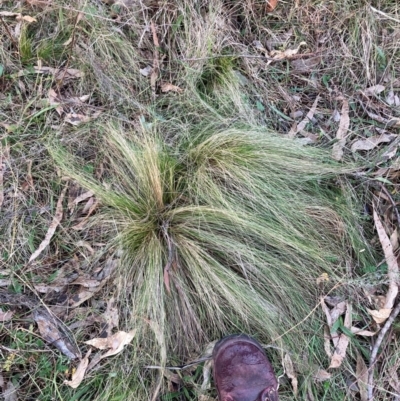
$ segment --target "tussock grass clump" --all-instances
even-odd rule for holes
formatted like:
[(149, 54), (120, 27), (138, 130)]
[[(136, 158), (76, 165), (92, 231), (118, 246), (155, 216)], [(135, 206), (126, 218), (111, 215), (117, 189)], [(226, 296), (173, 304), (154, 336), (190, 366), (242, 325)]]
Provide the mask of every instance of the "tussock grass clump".
[[(206, 343), (228, 333), (246, 331), (258, 336), (262, 341), (269, 342), (288, 331), (309, 312), (315, 301), (315, 281), (323, 272), (333, 279), (342, 271), (347, 256), (346, 247), (351, 241), (344, 227), (347, 215), (340, 216), (340, 193), (330, 188), (327, 179), (345, 170), (328, 161), (325, 153), (313, 148), (303, 147), (259, 128), (241, 126), (222, 130), (210, 125), (197, 131), (184, 132), (166, 144), (156, 127), (147, 132), (125, 133), (118, 127), (108, 126), (104, 133), (105, 151), (109, 159), (108, 180), (98, 182), (83, 172), (69, 154), (54, 144), (50, 148), (55, 159), (71, 176), (96, 194), (104, 205), (103, 211), (94, 223), (115, 231), (115, 244), (123, 249), (119, 280), (120, 299), (125, 305), (126, 325), (137, 329), (136, 343), (132, 363), (144, 362), (164, 366), (170, 356), (184, 361), (193, 351), (198, 352)], [(290, 348), (298, 349), (300, 330), (295, 330), (283, 339)]]

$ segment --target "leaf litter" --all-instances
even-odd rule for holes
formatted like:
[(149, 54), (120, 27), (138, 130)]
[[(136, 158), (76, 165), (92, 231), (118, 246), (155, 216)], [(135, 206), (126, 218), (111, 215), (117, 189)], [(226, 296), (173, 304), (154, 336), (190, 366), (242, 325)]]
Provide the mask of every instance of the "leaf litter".
[(373, 214), (375, 226), (385, 257), (386, 262), (388, 266), (388, 273), (389, 285), (386, 297), (384, 309), (389, 309), (390, 311), (393, 307), (398, 293), (399, 269), (397, 258), (394, 253), (392, 244), (389, 238), (377, 213), (375, 205), (374, 204), (373, 210)]
[(350, 126), (349, 109), (349, 104), (347, 99), (343, 99), (342, 107), (341, 112), (338, 129), (336, 135), (337, 142), (333, 145), (332, 150), (332, 157), (339, 162), (342, 158), (344, 153), (343, 149), (346, 143), (347, 132), (348, 132)]
[(318, 103), (320, 99), (320, 95), (318, 95), (314, 101), (314, 102), (312, 106), (304, 119), (298, 124), (295, 122), (292, 127), (288, 134), (289, 139), (290, 138), (294, 138), (298, 133), (302, 133), (307, 124), (311, 122), (313, 118), (317, 108)]
[(361, 139), (354, 142), (351, 147), (351, 150), (353, 153), (357, 151), (368, 151), (373, 149), (377, 146), (382, 143), (386, 143), (390, 142), (397, 137), (396, 135), (392, 134), (382, 134), (379, 136), (373, 136), (365, 139)]
[(65, 384), (72, 388), (76, 389), (80, 385), (84, 378), (89, 362), (89, 357), (92, 351), (90, 348), (89, 350), (83, 359), (81, 360), (72, 376), (71, 380), (65, 380), (64, 383)]
[(326, 341), (330, 339), (334, 346), (334, 351), (331, 355), (329, 343), (325, 345), (325, 350), (329, 351), (328, 355), (331, 359), (329, 368), (336, 368), (340, 367), (346, 355), (347, 347), (349, 343), (349, 337), (344, 332), (340, 333), (336, 329), (332, 331), (335, 324), (341, 315), (345, 314), (344, 323), (344, 327), (350, 330), (352, 325), (351, 306), (347, 301), (339, 302), (334, 308), (330, 309), (326, 304), (324, 298), (321, 298), (321, 306), (325, 314), (329, 330), (325, 336)]
[(70, 332), (63, 323), (43, 307), (41, 307), (33, 312), (33, 317), (37, 324), (42, 338), (47, 342), (56, 347), (65, 355), (71, 359), (81, 358), (81, 354)]
[(298, 382), (296, 373), (290, 356), (287, 352), (283, 360), (283, 364), (285, 369), (285, 373), (291, 381), (294, 396), (296, 397), (298, 392)]
[(367, 385), (368, 381), (368, 369), (365, 362), (360, 353), (357, 353), (356, 375), (357, 382), (360, 394), (360, 397), (361, 401), (368, 401)]
[(45, 248), (49, 245), (52, 238), (63, 217), (63, 202), (66, 192), (68, 188), (68, 185), (66, 185), (62, 191), (57, 203), (56, 208), (55, 214), (46, 234), (44, 239), (36, 250), (31, 256), (28, 263), (34, 262), (33, 261), (38, 258)]

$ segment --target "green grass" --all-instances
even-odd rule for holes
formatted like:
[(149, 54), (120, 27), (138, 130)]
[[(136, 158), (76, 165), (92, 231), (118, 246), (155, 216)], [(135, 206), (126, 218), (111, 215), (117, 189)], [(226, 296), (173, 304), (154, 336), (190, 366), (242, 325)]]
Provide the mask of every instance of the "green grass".
[[(345, 264), (353, 244), (356, 254), (362, 245), (360, 236), (350, 237), (344, 228), (345, 221), (351, 224), (350, 210), (340, 209), (343, 200), (340, 192), (330, 187), (331, 178), (352, 170), (330, 163), (325, 152), (300, 146), (263, 129), (249, 126), (221, 130), (210, 124), (194, 133), (193, 128), (167, 144), (160, 138), (167, 132), (154, 129), (130, 133), (114, 126), (107, 126), (103, 132), (105, 155), (109, 161), (106, 181), (97, 182), (81, 168), (73, 156), (55, 144), (50, 145), (51, 153), (64, 172), (95, 193), (104, 206), (103, 213), (94, 218), (92, 224), (101, 226), (103, 231), (114, 227), (115, 242), (123, 251), (119, 277), (119, 299), (130, 312), (126, 315), (126, 326), (137, 329), (136, 344), (146, 356), (148, 365), (166, 364), (168, 356), (173, 354), (182, 360), (188, 358), (191, 349), (202, 350), (199, 346), (225, 334), (244, 331), (257, 334), (262, 341), (268, 342), (284, 333), (305, 317), (314, 305), (316, 293), (316, 279), (325, 271), (333, 283), (346, 273)], [(301, 335), (306, 340), (301, 328), (293, 331), (283, 340), (290, 348)], [(170, 263), (170, 271), (165, 278), (165, 267)], [(137, 351), (133, 351), (133, 361), (138, 359)]]
[[(363, 188), (355, 173), (380, 158), (372, 152), (358, 156), (356, 165), (347, 151), (344, 163), (331, 162), (330, 151), (337, 128), (331, 113), (341, 107), (340, 94), (349, 99), (351, 114), (348, 148), (353, 139), (375, 133), (372, 120), (365, 114), (358, 90), (379, 83), (385, 71), (387, 90), (397, 88), (399, 53), (393, 43), (400, 24), (379, 16), (359, 0), (334, 3), (308, 0), (297, 9), (282, 2), (274, 14), (264, 15), (261, 3), (233, 3), (211, 0), (202, 5), (184, 0), (169, 1), (159, 9), (131, 4), (125, 6), (76, 1), (71, 3), (59, 0), (46, 7), (21, 5), (16, 12), (34, 16), (38, 22), (23, 25), (16, 44), (1, 25), (5, 46), (0, 49), (1, 75), (0, 119), (9, 124), (0, 135), (2, 153), (7, 154), (4, 187), (5, 196), (0, 215), (0, 278), (13, 280), (9, 291), (29, 293), (33, 283), (46, 282), (74, 257), (85, 274), (95, 271), (111, 254), (120, 258), (120, 268), (106, 287), (83, 305), (84, 313), (102, 314), (105, 300), (117, 295), (121, 330), (137, 329), (135, 340), (118, 356), (103, 361), (75, 391), (62, 384), (74, 366), (49, 345), (42, 344), (24, 309), (2, 327), (0, 337), (3, 345), (20, 351), (5, 378), (20, 385), (19, 396), (48, 400), (139, 400), (155, 398), (187, 400), (201, 398), (202, 366), (179, 372), (183, 384), (172, 386), (161, 369), (147, 369), (148, 365), (164, 366), (180, 365), (197, 358), (208, 344), (226, 334), (244, 331), (275, 347), (266, 349), (277, 373), (281, 375), (284, 352), (290, 352), (299, 375), (301, 400), (312, 393), (315, 399), (334, 400), (358, 397), (347, 389), (347, 375), (354, 372), (357, 351), (368, 358), (369, 342), (352, 337), (346, 360), (328, 382), (318, 383), (313, 378), (314, 369), (330, 366), (323, 347), (324, 317), (318, 307), (319, 298), (335, 287), (334, 293), (353, 301), (354, 319), (365, 326), (370, 323), (362, 290), (366, 284), (384, 285), (370, 248), (371, 224), (363, 214)], [(65, 206), (63, 221), (46, 250), (33, 266), (26, 263), (43, 238), (52, 219), (66, 176), (72, 178), (67, 197), (91, 188), (101, 204), (81, 232), (73, 229), (82, 207), (72, 212)], [(308, 51), (322, 51), (321, 63), (307, 73), (296, 72), (289, 61), (268, 64), (252, 41), (277, 49), (292, 48), (305, 40)], [(316, 115), (306, 129), (318, 137), (317, 147), (303, 146), (301, 141), (283, 138), (294, 122), (291, 113), (299, 109), (306, 114), (317, 95), (321, 96)], [(388, 375), (382, 367), (395, 363), (399, 350), (391, 343), (376, 379), (381, 400), (390, 400)], [(149, 81), (139, 70), (153, 65), (154, 44), (149, 22), (158, 28), (160, 70), (154, 94)], [(54, 68), (77, 68), (85, 74), (81, 79), (56, 80), (52, 75), (33, 73), (37, 63)], [(64, 121), (66, 112), (87, 115), (102, 112), (99, 118), (76, 127)], [(83, 351), (87, 351), (83, 342), (99, 335), (99, 325), (73, 332)], [(49, 89), (55, 90), (65, 111), (61, 118), (47, 99)], [(390, 1), (375, 7), (396, 18), (397, 3)], [(183, 89), (182, 94), (161, 92), (160, 84), (167, 81)], [(280, 390), (282, 400), (294, 399), (289, 382), (283, 381)], [(315, 279), (327, 272), (330, 281), (318, 286)], [(17, 21), (3, 18), (12, 33)], [(33, 189), (23, 185), (32, 176)], [(80, 244), (92, 245), (93, 255)], [(204, 395), (215, 397), (213, 386)], [(75, 99), (89, 95), (86, 104)], [(1, 350), (5, 361), (12, 352)], [(12, 1), (3, 6), (11, 10)]]

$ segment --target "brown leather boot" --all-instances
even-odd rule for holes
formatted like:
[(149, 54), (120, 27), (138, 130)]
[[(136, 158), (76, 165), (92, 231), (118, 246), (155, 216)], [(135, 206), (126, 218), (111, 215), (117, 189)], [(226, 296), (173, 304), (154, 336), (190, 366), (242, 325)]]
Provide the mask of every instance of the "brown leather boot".
[(271, 364), (267, 358), (261, 346), (257, 341), (250, 337), (245, 335), (233, 335), (221, 339), (215, 346), (213, 351), (214, 369), (214, 380), (218, 393), (219, 401), (278, 401), (278, 383)]

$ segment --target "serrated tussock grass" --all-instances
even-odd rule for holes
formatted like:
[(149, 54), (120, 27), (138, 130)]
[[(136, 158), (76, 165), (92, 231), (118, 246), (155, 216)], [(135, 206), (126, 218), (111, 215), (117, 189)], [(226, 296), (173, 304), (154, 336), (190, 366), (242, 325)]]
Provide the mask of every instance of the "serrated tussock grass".
[[(107, 177), (101, 182), (84, 173), (76, 159), (54, 142), (49, 148), (56, 161), (70, 176), (95, 193), (103, 205), (102, 211), (92, 222), (114, 232), (113, 244), (123, 249), (119, 278), (119, 298), (122, 303), (127, 327), (138, 329), (131, 362), (163, 366), (170, 358), (183, 361), (194, 351), (198, 352), (207, 343), (229, 333), (245, 331), (257, 336), (262, 341), (269, 342), (285, 333), (301, 321), (315, 304), (317, 291), (316, 278), (326, 272), (332, 281), (345, 273), (345, 263), (353, 248), (359, 245), (360, 238), (347, 232), (345, 223), (353, 219), (339, 191), (331, 188), (332, 179), (347, 171), (330, 161), (326, 153), (320, 150), (299, 145), (260, 128), (240, 126), (223, 130), (211, 124), (196, 130), (192, 129), (166, 142), (157, 126), (138, 132), (124, 132), (120, 127), (109, 125), (104, 131), (104, 148), (108, 161)], [(282, 339), (289, 349), (300, 351), (307, 343), (305, 334), (296, 329)], [(147, 392), (151, 386), (142, 381), (133, 385)]]

